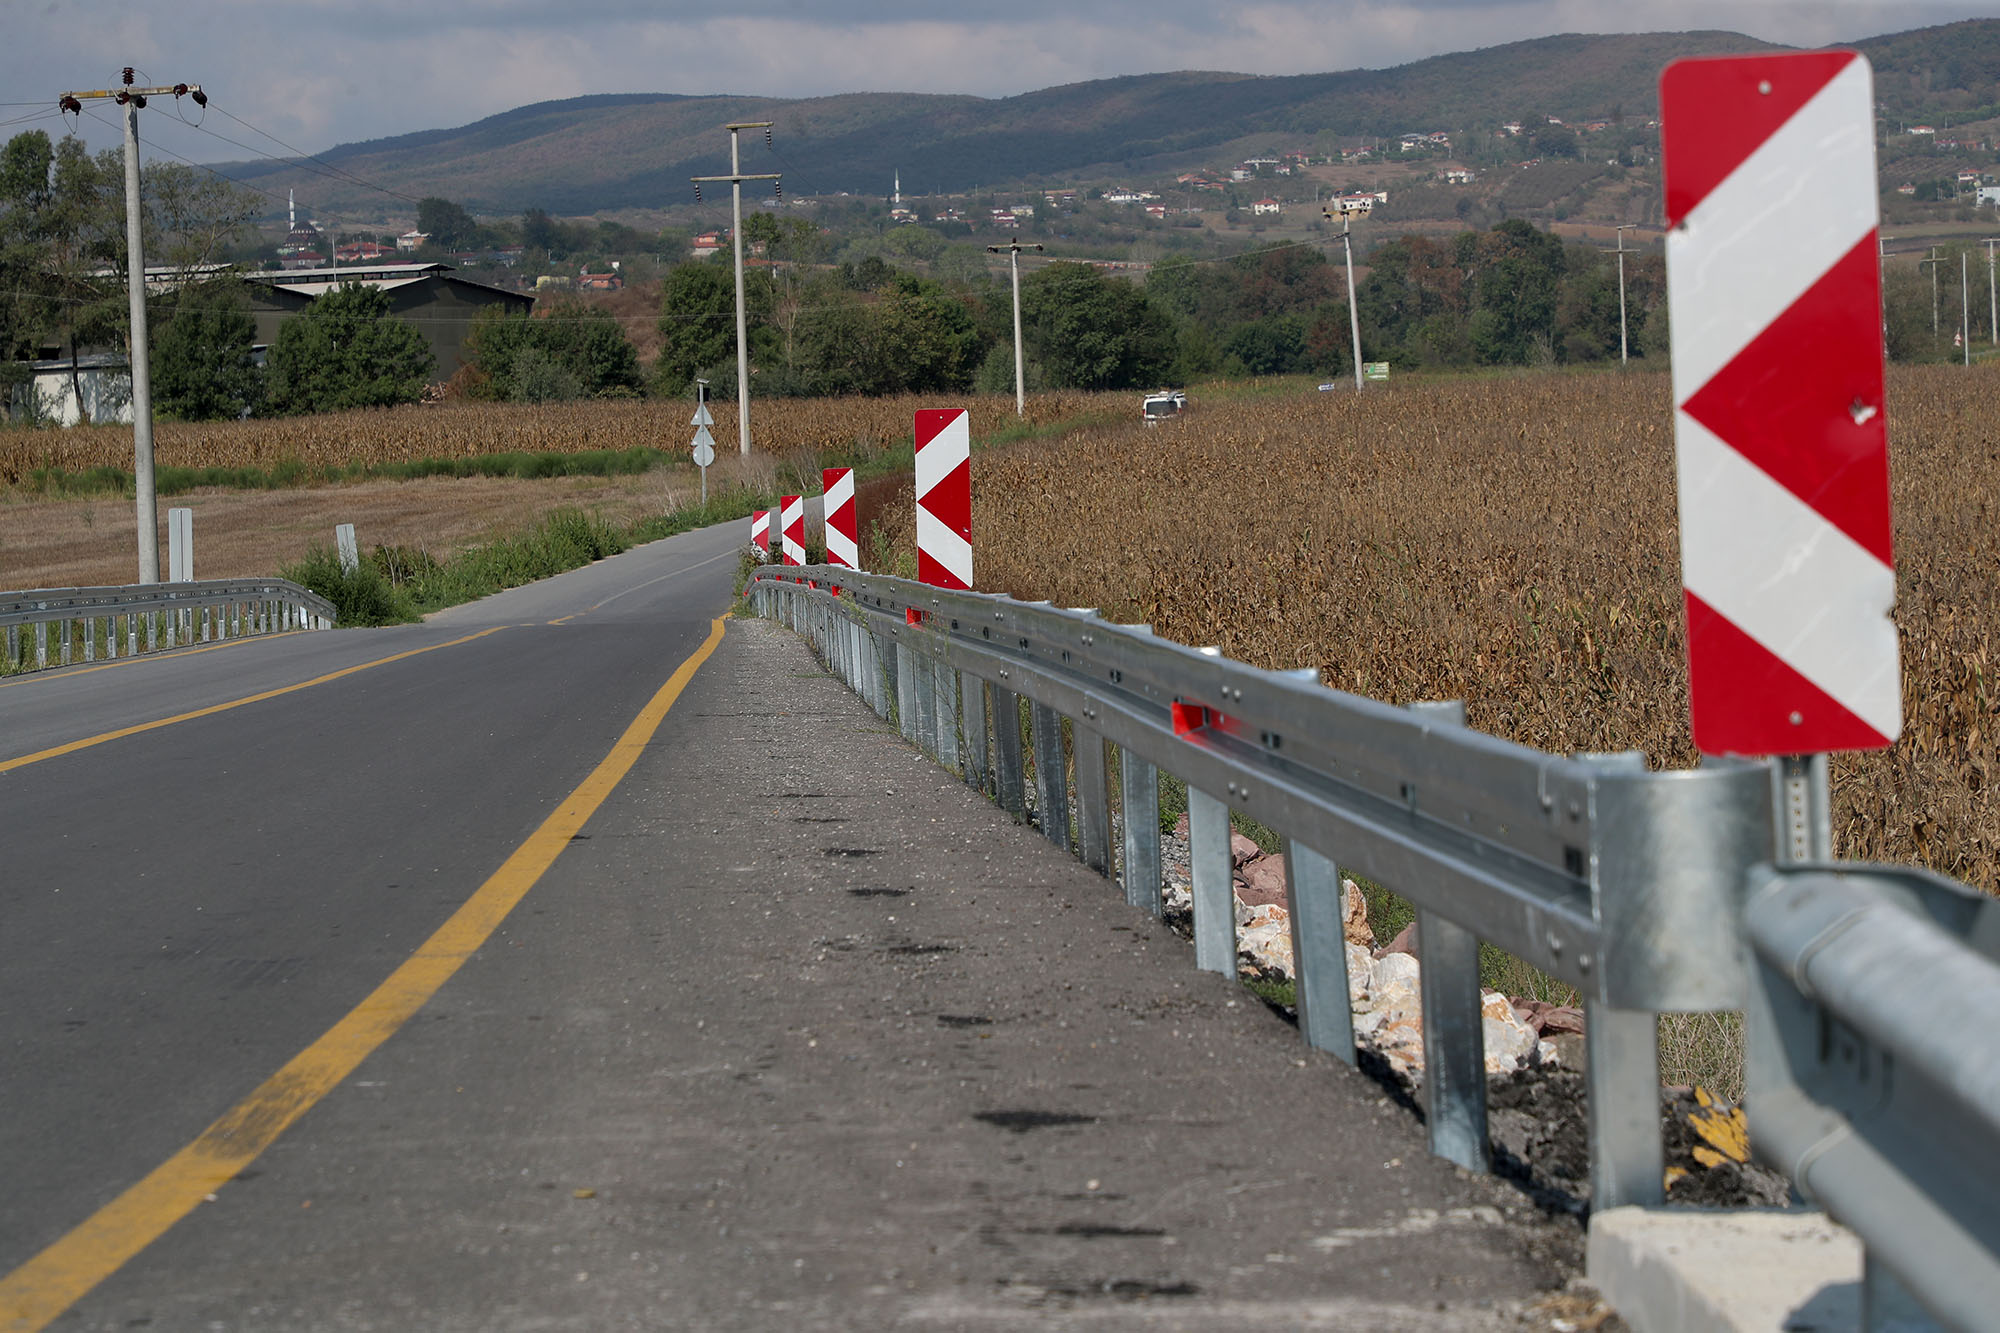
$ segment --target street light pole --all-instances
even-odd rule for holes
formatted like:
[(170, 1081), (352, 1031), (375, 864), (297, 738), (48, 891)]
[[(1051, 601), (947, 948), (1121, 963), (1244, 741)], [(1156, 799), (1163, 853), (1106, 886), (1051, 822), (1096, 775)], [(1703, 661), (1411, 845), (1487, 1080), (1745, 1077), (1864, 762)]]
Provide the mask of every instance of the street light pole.
[[(1339, 235), (1344, 251), (1347, 294), (1350, 318), (1351, 351), (1354, 364), (1354, 378), (1357, 395), (1362, 392), (1364, 381), (1358, 325), (1358, 313), (1353, 272), (1351, 241), (1351, 214), (1344, 207), (1340, 214), (1344, 229)], [(1333, 210), (1321, 210), (1325, 218), (1332, 220)]]
[(80, 115), (83, 100), (112, 100), (124, 108), (124, 166), (128, 255), (129, 347), (134, 434), (135, 518), (139, 584), (156, 584), (160, 582), (148, 333), (147, 325), (141, 184), (137, 114), (149, 96), (192, 96), (199, 107), (208, 102), (199, 85), (183, 84), (134, 88), (134, 69), (123, 69), (123, 86), (114, 90), (79, 90), (62, 93), (58, 100), (59, 110)]
[(988, 245), (988, 253), (1009, 253), (1011, 270), (1014, 358), (1017, 405), (1017, 416), (1025, 416), (1025, 386), (1019, 268), (1018, 261), (1021, 250), (1027, 247), (1041, 252), (1044, 248), (1039, 242), (1023, 248), (1016, 235), (1007, 246)]
[(746, 180), (779, 180), (778, 173), (744, 175), (740, 170), (739, 133), (742, 129), (760, 128), (765, 130), (768, 145), (772, 122), (738, 122), (725, 125), (731, 136), (731, 173), (726, 176), (700, 176), (691, 178), (696, 184), (696, 195), (699, 202), (701, 182), (729, 181), (732, 185), (733, 224), (732, 235), (734, 257), (739, 419), (739, 447), (741, 455), (747, 457), (751, 451), (749, 385), (747, 354), (747, 326), (744, 287), (741, 193), (741, 183)]
[(1629, 345), (1627, 315), (1626, 276), (1624, 257), (1627, 251), (1623, 243), (1623, 232), (1638, 224), (1617, 224), (1615, 228), (1617, 264), (1619, 287), (1621, 366), (1629, 364)]

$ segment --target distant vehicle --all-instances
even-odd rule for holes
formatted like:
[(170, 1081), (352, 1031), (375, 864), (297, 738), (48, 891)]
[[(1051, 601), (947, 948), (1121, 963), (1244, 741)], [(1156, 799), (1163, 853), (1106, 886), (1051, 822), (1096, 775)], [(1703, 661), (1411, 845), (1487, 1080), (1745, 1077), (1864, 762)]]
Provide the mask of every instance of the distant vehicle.
[(1187, 399), (1183, 390), (1162, 390), (1145, 396), (1142, 408), (1142, 416), (1147, 425), (1154, 425), (1163, 420), (1178, 416), (1187, 409)]

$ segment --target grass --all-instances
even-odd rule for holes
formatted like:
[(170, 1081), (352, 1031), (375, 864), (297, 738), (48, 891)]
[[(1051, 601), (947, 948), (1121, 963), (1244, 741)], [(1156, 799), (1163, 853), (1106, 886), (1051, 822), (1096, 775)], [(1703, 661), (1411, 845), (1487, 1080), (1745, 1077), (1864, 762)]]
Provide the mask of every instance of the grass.
[[(581, 476), (632, 476), (663, 466), (686, 466), (680, 454), (646, 446), (621, 450), (557, 451), (516, 451), (452, 458), (438, 457), (399, 462), (359, 462), (342, 465), (310, 465), (286, 458), (268, 466), (157, 467), (155, 474), (156, 492), (162, 496), (183, 495), (200, 489), (275, 490), (376, 480), (414, 480), (433, 477), (539, 479)], [(31, 469), (17, 488), (25, 494), (55, 498), (79, 498), (102, 495), (133, 495), (135, 487), (134, 474), (118, 466), (96, 466), (72, 472), (56, 466)]]

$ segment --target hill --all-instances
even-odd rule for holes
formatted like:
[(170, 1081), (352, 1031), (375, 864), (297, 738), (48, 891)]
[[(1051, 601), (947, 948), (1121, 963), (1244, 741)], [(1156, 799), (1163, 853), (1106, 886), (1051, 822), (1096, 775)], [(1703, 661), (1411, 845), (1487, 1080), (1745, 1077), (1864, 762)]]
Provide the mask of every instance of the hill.
[[(776, 153), (752, 144), (747, 170), (783, 170), (788, 193), (884, 195), (899, 171), (906, 192), (924, 194), (1094, 179), (1179, 169), (1249, 142), (1290, 149), (1319, 136), (1380, 136), (1417, 130), (1478, 128), (1546, 115), (1573, 120), (1654, 116), (1658, 71), (1675, 57), (1777, 48), (1736, 33), (1695, 32), (1605, 36), (1563, 35), (1441, 56), (1390, 69), (1273, 77), (1194, 71), (1115, 78), (1045, 89), (1010, 98), (870, 93), (804, 99), (656, 94), (603, 95), (532, 104), (464, 126), (341, 146), (312, 160), (223, 163), (229, 174), (273, 193), (293, 186), (328, 212), (354, 217), (408, 217), (411, 205), (359, 182), (372, 182), (403, 195), (448, 197), (483, 215), (505, 215), (537, 207), (562, 216), (679, 205), (690, 200), (689, 176), (727, 171), (727, 121), (776, 121)], [(1881, 69), (1887, 107), (1954, 123), (1993, 113), (2000, 100), (2000, 20), (1979, 20), (1859, 42)]]

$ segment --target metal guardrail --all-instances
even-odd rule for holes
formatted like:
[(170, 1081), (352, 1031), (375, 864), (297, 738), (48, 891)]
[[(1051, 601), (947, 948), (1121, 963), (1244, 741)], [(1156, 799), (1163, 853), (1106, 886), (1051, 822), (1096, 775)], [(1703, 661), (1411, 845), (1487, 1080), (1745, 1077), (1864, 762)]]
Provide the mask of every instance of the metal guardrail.
[[(1073, 848), (1067, 765), (1074, 764), (1074, 853), (1107, 875), (1114, 869), (1107, 746), (1117, 747), (1122, 876), (1127, 900), (1160, 912), (1158, 772), (1170, 771), (1188, 784), (1196, 966), (1232, 975), (1237, 970), (1228, 813), (1242, 811), (1285, 837), (1300, 1030), (1308, 1043), (1355, 1062), (1339, 882), (1345, 869), (1400, 892), (1418, 907), (1425, 1056), (1424, 1100), (1431, 1151), (1470, 1169), (1490, 1170), (1477, 950), (1484, 940), (1578, 988), (1585, 1007), (1592, 1208), (1664, 1201), (1657, 1024), (1660, 1013), (1746, 1010), (1750, 1027), (1749, 1114), (1758, 1152), (1862, 1236), (1884, 1309), (1897, 1275), (1933, 1315), (1967, 1329), (2000, 1305), (2000, 1041), (1987, 1035), (2000, 1008), (2000, 907), (1965, 887), (1916, 872), (1771, 864), (1777, 849), (1770, 764), (1714, 758), (1695, 771), (1651, 772), (1638, 752), (1560, 757), (1467, 729), (1461, 703), (1396, 707), (1321, 686), (1316, 671), (1272, 673), (1077, 611), (825, 567), (765, 568), (746, 587), (758, 610), (808, 635), (831, 668), (921, 747), (1021, 818), (1028, 779), (1019, 716), (1026, 702), (1040, 829), (1060, 847)], [(1859, 987), (1892, 961), (1929, 978), (1914, 1001), (1902, 975), (1894, 1012)], [(1833, 1031), (1851, 1035), (1849, 1067), (1827, 1052)], [(1799, 924), (1839, 921), (1839, 949), (1824, 930)]]
[(242, 579), (0, 593), (0, 670), (32, 670), (135, 655), (219, 639), (333, 626), (336, 610), (330, 601), (290, 581), (279, 579)]

